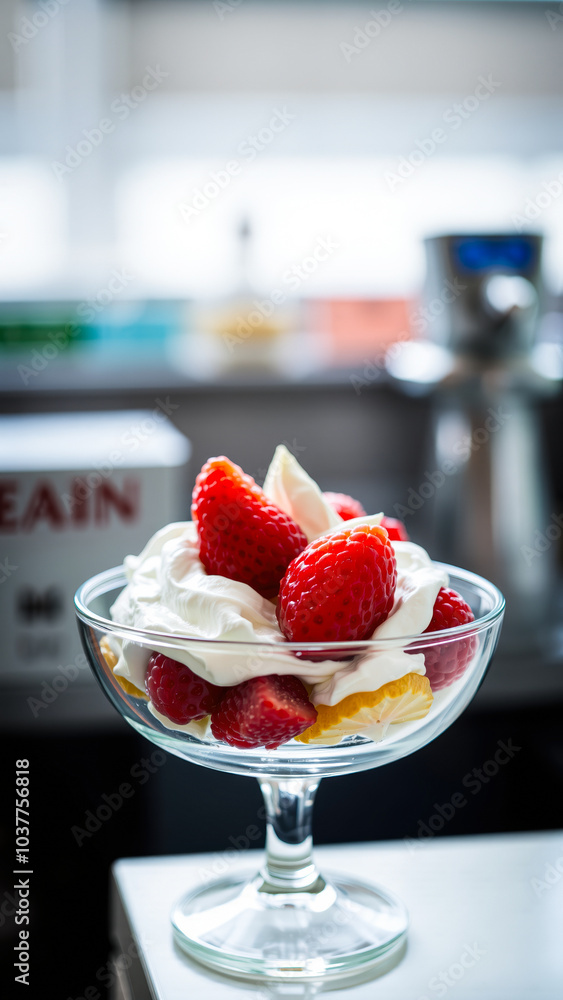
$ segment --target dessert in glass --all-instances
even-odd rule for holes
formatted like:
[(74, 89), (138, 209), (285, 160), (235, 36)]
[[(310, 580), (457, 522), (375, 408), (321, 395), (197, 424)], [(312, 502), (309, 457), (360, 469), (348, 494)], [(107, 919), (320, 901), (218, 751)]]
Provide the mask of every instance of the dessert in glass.
[(376, 974), (401, 956), (409, 921), (403, 904), (388, 890), (343, 874), (318, 872), (312, 854), (311, 822), (314, 797), (321, 778), (377, 767), (414, 752), (445, 730), (466, 707), (479, 687), (498, 641), (504, 608), (503, 597), (494, 585), (472, 573), (432, 561), (424, 549), (409, 541), (403, 524), (381, 514), (367, 515), (355, 499), (338, 494), (324, 494), (283, 445), (277, 448), (263, 488), (225, 457), (208, 460), (195, 482), (191, 521), (168, 525), (151, 538), (142, 553), (84, 583), (75, 598), (81, 636), (93, 670), (109, 699), (136, 731), (174, 755), (210, 768), (257, 777), (263, 793), (267, 818), (266, 857), (260, 872), (234, 873), (193, 889), (178, 902), (171, 916), (176, 943), (197, 961), (231, 975), (257, 980), (341, 982), (352, 974)]

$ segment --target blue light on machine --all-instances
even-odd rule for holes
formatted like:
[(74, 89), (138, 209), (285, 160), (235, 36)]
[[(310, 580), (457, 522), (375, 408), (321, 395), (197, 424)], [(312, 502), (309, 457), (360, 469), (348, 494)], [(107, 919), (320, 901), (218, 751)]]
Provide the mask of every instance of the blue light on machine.
[(467, 272), (482, 273), (493, 271), (516, 271), (520, 273), (527, 271), (532, 267), (535, 261), (535, 246), (526, 236), (520, 237), (496, 238), (461, 238), (452, 242), (452, 251), (455, 263), (459, 269)]

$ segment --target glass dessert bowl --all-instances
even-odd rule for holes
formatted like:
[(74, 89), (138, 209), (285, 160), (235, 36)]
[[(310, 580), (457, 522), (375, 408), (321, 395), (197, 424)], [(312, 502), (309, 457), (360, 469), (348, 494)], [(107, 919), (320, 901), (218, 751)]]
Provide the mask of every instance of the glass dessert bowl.
[[(471, 608), (475, 620), (439, 631), (344, 642), (308, 642), (230, 641), (191, 637), (158, 628), (137, 628), (112, 618), (111, 610), (131, 578), (122, 567), (109, 570), (84, 583), (74, 598), (82, 640), (94, 673), (110, 701), (135, 730), (160, 747), (191, 762), (223, 771), (257, 777), (263, 793), (267, 820), (266, 859), (258, 874), (226, 876), (189, 892), (175, 907), (171, 921), (178, 946), (203, 964), (242, 978), (278, 981), (330, 980), (336, 984), (353, 973), (383, 970), (394, 956), (398, 957), (407, 937), (408, 917), (403, 904), (385, 889), (338, 874), (317, 872), (312, 855), (311, 822), (314, 797), (321, 778), (382, 766), (420, 749), (450, 726), (470, 702), (482, 681), (498, 641), (504, 608), (503, 596), (492, 583), (461, 569), (433, 563), (436, 572), (446, 574), (451, 586)], [(388, 663), (397, 655), (412, 658), (413, 672), (386, 682), (384, 696), (369, 702), (373, 725), (350, 733), (345, 713), (333, 714), (317, 738), (313, 727), (273, 749), (234, 746), (214, 737), (206, 718), (177, 726), (154, 708), (138, 679), (154, 651), (181, 663), (193, 663), (202, 674), (211, 663), (214, 676), (259, 677), (286, 672), (298, 674), (307, 686), (322, 682), (326, 663), (342, 678), (364, 663)], [(427, 674), (438, 678), (429, 700), (420, 708), (417, 692)], [(127, 676), (115, 672), (119, 649), (128, 651), (127, 663), (145, 665)], [(403, 712), (401, 681), (407, 683), (410, 711)], [(459, 664), (444, 684), (439, 666)]]

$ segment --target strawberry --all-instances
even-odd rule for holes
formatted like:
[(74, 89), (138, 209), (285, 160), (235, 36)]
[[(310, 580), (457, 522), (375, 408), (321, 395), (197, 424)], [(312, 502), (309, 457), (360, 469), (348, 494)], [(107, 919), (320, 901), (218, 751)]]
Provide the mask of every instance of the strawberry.
[(409, 537), (404, 523), (397, 519), (385, 516), (382, 517), (381, 526), (385, 528), (391, 541), (409, 541)]
[(211, 716), (211, 729), (214, 736), (230, 745), (245, 749), (264, 746), (268, 749), (273, 749), (303, 732), (316, 721), (317, 711), (308, 699), (306, 689), (299, 679), (291, 675), (283, 676), (274, 674), (252, 678), (229, 689), (218, 708)]
[(366, 512), (360, 502), (348, 495), (340, 493), (325, 492), (323, 495), (324, 499), (328, 502), (344, 521), (352, 519), (366, 515)]
[(277, 616), (281, 631), (288, 640), (304, 642), (358, 640), (369, 638), (377, 626), (385, 620), (392, 609), (397, 576), (395, 555), (385, 530), (378, 526), (362, 525), (352, 528), (344, 528), (314, 540), (290, 564), (280, 586)]
[[(449, 686), (463, 674), (478, 648), (477, 636), (466, 636), (424, 650), (426, 674), (434, 691)], [(474, 621), (474, 616), (470, 607), (456, 591), (450, 588), (441, 588), (435, 602), (431, 621), (424, 634), (455, 627)]]
[[(328, 502), (344, 521), (364, 516), (366, 512), (360, 502), (348, 495), (339, 493), (324, 492), (323, 497)], [(409, 537), (404, 524), (399, 520), (391, 517), (383, 516), (381, 524), (387, 531), (390, 540), (395, 541), (408, 541)]]
[(161, 714), (177, 724), (185, 724), (191, 721), (201, 719), (208, 715), (217, 707), (228, 688), (217, 686), (196, 675), (191, 669), (163, 654), (154, 652), (149, 660), (145, 681), (146, 690), (153, 705)]
[(197, 526), (200, 543), (200, 558), (208, 574), (215, 574), (248, 584), (266, 598), (276, 597), (280, 582), (289, 564), (306, 546), (308, 540), (299, 526), (285, 513), (271, 502), (255, 481), (227, 458), (223, 456), (210, 459), (203, 467), (196, 480), (192, 501), (192, 517)]

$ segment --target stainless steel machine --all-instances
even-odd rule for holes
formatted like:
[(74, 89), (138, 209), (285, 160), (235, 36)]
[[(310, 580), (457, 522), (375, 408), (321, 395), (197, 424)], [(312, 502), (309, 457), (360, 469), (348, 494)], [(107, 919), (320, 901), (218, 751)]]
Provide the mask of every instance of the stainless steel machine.
[(555, 372), (541, 373), (534, 359), (535, 342), (544, 293), (541, 269), (542, 237), (536, 234), (450, 234), (426, 239), (427, 275), (421, 312), (425, 342), (417, 344), (409, 361), (409, 348), (392, 375), (417, 383), (416, 351), (439, 357), (432, 377), (432, 364), (419, 366), (433, 402), (433, 441), (428, 468), (433, 486), (432, 502), (428, 504), (428, 527), (433, 537), (432, 551), (438, 558), (473, 569), (494, 581), (507, 596), (507, 615), (502, 644), (520, 650), (542, 648), (551, 617), (556, 545), (549, 540), (560, 537), (538, 419), (538, 400), (560, 386)]

